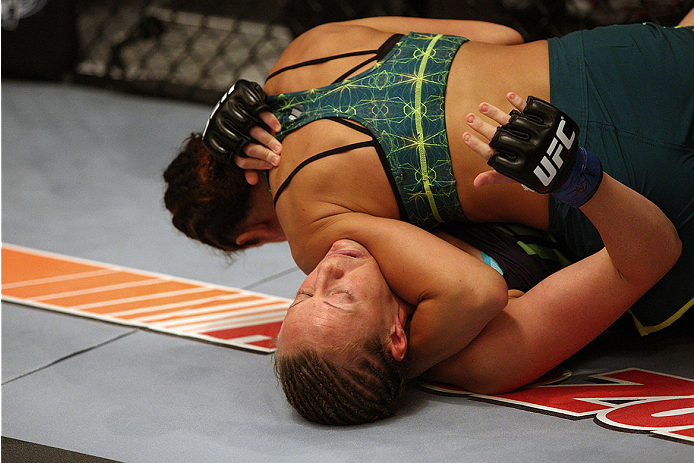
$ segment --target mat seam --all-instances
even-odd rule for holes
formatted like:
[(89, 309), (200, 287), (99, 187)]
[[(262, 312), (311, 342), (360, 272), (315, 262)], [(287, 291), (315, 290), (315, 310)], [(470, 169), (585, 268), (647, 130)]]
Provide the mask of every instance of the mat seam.
[(85, 348), (62, 357), (42, 366), (3, 382), (0, 385), (4, 386), (10, 383), (33, 374), (51, 367), (78, 355), (94, 350), (131, 335), (139, 331), (139, 329), (134, 329), (129, 332), (123, 333), (113, 338), (92, 346)]

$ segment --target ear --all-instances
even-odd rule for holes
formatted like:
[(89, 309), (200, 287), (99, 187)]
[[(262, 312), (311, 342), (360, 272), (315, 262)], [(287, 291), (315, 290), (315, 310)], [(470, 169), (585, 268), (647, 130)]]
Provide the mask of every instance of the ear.
[(393, 320), (390, 337), (391, 342), (390, 345), (391, 353), (396, 361), (402, 361), (404, 358), (407, 351), (408, 341), (404, 328), (411, 310), (410, 306), (405, 302), (398, 299), (398, 308)]
[(243, 246), (247, 244), (261, 244), (268, 240), (267, 239), (271, 237), (272, 233), (265, 224), (257, 224), (247, 229), (236, 238), (236, 244), (239, 246)]
[(276, 242), (286, 241), (286, 238), (281, 230), (271, 227), (266, 224), (259, 224), (245, 231), (238, 236), (235, 241), (238, 246), (251, 245), (259, 245)]
[(407, 349), (407, 337), (404, 330), (402, 326), (399, 323), (394, 325), (391, 329), (391, 333), (390, 337), (391, 341), (390, 346), (391, 353), (396, 361), (401, 361), (404, 359)]

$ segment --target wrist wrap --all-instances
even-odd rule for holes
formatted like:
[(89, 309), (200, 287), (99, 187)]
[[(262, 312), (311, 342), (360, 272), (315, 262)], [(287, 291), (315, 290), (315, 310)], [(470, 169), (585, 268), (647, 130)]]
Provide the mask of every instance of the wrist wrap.
[(496, 151), (488, 162), (495, 170), (518, 181), (527, 187), (539, 193), (550, 193), (562, 201), (575, 207), (579, 207), (592, 197), (602, 178), (602, 167), (599, 161), (587, 151), (578, 147), (577, 139), (579, 131), (578, 125), (562, 111), (542, 100), (530, 96), (523, 112), (512, 111), (509, 122), (498, 128), (489, 145)]
[(581, 147), (578, 147), (576, 162), (565, 184), (551, 195), (569, 205), (577, 208), (581, 206), (591, 199), (598, 187), (603, 177), (603, 170), (600, 161), (588, 151)]
[(217, 160), (228, 164), (233, 163), (233, 155), (245, 156), (242, 150), (250, 141), (251, 137), (249, 131), (252, 126), (259, 126), (270, 132), (269, 127), (259, 118), (258, 114), (263, 111), (271, 111), (267, 101), (267, 96), (259, 84), (244, 80), (239, 80), (221, 99), (214, 108), (203, 133), (202, 139), (205, 146)]

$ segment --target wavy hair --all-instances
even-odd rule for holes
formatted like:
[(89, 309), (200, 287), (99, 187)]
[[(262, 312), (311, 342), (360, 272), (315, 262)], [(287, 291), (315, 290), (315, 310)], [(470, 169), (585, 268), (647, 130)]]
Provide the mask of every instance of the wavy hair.
[(235, 237), (239, 224), (248, 216), (249, 208), (250, 187), (245, 180), (243, 170), (235, 165), (227, 165), (213, 158), (209, 151), (203, 146), (201, 133), (194, 133), (184, 141), (182, 148), (163, 174), (167, 187), (164, 198), (165, 207), (171, 212), (173, 225), (187, 236), (218, 249), (234, 252), (242, 248), (235, 243)]

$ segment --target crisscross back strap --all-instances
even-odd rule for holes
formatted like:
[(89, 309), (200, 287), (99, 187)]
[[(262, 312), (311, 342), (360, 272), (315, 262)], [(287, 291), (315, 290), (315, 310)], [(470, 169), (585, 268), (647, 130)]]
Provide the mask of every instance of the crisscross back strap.
[(369, 55), (375, 55), (363, 61), (344, 73), (332, 82), (336, 83), (344, 79), (354, 72), (367, 64), (378, 60), (387, 54), (403, 35), (401, 34), (394, 34), (377, 49), (371, 50), (354, 51), (305, 61), (284, 67), (270, 74), (266, 79), (266, 81), (275, 76), (283, 72), (290, 70), (312, 65), (321, 64), (332, 60), (356, 56)]
[(350, 144), (340, 147), (322, 152), (312, 156), (305, 160), (296, 167), (284, 181), (278, 189), (274, 199), (274, 204), (276, 205), (278, 199), (281, 194), (287, 187), (296, 174), (304, 167), (310, 163), (317, 160), (328, 156), (342, 153), (347, 151), (364, 147), (372, 147), (376, 144), (375, 140), (366, 141)]
[[(367, 50), (363, 51), (359, 51), (340, 54), (316, 59), (309, 60), (292, 65), (284, 67), (270, 74), (266, 79), (267, 80), (283, 72), (290, 70), (312, 65), (320, 64), (337, 59), (355, 56), (365, 55), (372, 54), (376, 54), (379, 50)], [(367, 62), (372, 60), (371, 57)], [(363, 64), (360, 64), (359, 67), (363, 66)]]

